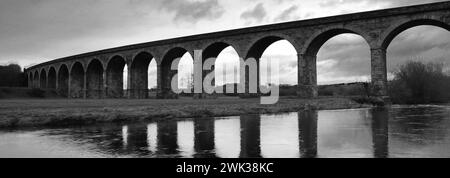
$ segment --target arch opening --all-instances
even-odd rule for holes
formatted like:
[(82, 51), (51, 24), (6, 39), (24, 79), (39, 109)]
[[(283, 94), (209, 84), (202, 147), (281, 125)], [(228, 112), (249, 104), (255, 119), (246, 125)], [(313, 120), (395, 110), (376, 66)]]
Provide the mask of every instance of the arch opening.
[(148, 84), (149, 94), (149, 98), (155, 98), (157, 97), (158, 87), (158, 82), (157, 65), (158, 67), (156, 60), (152, 60), (149, 65), (148, 70)]
[(33, 74), (31, 71), (28, 76), (29, 76), (28, 79), (29, 83), (28, 81), (28, 86), (29, 88), (33, 88), (34, 86), (34, 81)]
[(57, 80), (56, 71), (54, 67), (50, 67), (48, 75), (48, 86), (47, 86), (48, 88), (53, 90), (56, 89)]
[(69, 88), (69, 72), (68, 67), (64, 64), (60, 66), (58, 73), (58, 78), (57, 76), (58, 82), (58, 86), (57, 90), (59, 95), (62, 96), (66, 97), (68, 96)]
[(35, 71), (33, 81), (33, 87), (35, 88), (39, 88), (40, 81), (38, 80), (40, 80), (39, 73), (38, 71)]
[(318, 96), (366, 96), (370, 95), (369, 84), (371, 81), (371, 52), (370, 47), (363, 37), (353, 33), (343, 33), (335, 36), (326, 41), (319, 50), (317, 54), (317, 82), (320, 86), (318, 92)]
[[(297, 90), (296, 88), (297, 80), (295, 76), (297, 76), (297, 50), (289, 40), (278, 36), (270, 36), (258, 40), (250, 49), (246, 56), (246, 60), (255, 59), (257, 63), (257, 78), (256, 83), (258, 93), (266, 91), (272, 86), (280, 85), (280, 95), (297, 95)], [(245, 82), (246, 93), (252, 90), (248, 87), (251, 83), (249, 74), (250, 70), (249, 66), (246, 66), (245, 71)]]
[(70, 97), (73, 98), (81, 98), (85, 97), (84, 87), (85, 79), (84, 75), (85, 75), (84, 69), (83, 65), (79, 62), (75, 62), (77, 63), (73, 64), (70, 74)]
[(283, 39), (275, 42), (268, 46), (265, 50), (260, 59), (260, 84), (262, 88), (267, 88), (273, 85), (278, 85), (280, 88), (280, 96), (297, 96), (297, 81), (298, 71), (297, 52), (294, 46), (288, 41)]
[[(213, 75), (214, 77), (211, 81), (210, 86), (214, 87), (216, 93), (213, 95), (206, 95), (206, 88), (204, 88), (204, 94), (197, 96), (200, 98), (216, 97), (221, 93), (225, 93), (225, 95), (231, 95), (235, 92), (232, 91), (227, 91), (227, 85), (229, 90), (233, 88), (229, 88), (234, 86), (234, 91), (237, 89), (237, 85), (239, 81), (227, 80), (227, 78), (234, 79), (233, 73), (234, 73), (233, 67), (235, 67), (236, 63), (239, 63), (239, 57), (237, 53), (231, 45), (227, 43), (221, 42), (215, 42), (204, 49), (202, 56), (202, 60), (203, 66), (211, 66), (210, 70), (202, 70), (202, 76), (204, 81), (208, 75)], [(237, 57), (237, 62), (235, 61)], [(231, 77), (227, 76), (230, 75)], [(222, 87), (224, 88), (217, 88)]]
[[(223, 87), (222, 89), (226, 96), (235, 96), (238, 94), (237, 89), (240, 82), (240, 69), (239, 71), (240, 63), (240, 59), (239, 55), (236, 51), (232, 46), (228, 46), (221, 51), (217, 56), (215, 63), (215, 74), (216, 78), (215, 85), (217, 87)], [(228, 91), (231, 90), (233, 91)]]
[(124, 58), (120, 56), (114, 56), (109, 62), (107, 66), (106, 73), (106, 86), (107, 84), (106, 90), (106, 94), (108, 98), (120, 98), (124, 97), (124, 70), (126, 66), (126, 62)]
[[(335, 92), (334, 90), (339, 91), (333, 87), (328, 91), (327, 87), (331, 84), (361, 82), (353, 88), (358, 88), (363, 87), (360, 93), (365, 92), (366, 94), (367, 82), (372, 77), (368, 77), (370, 73), (370, 48), (366, 39), (360, 34), (348, 29), (332, 29), (317, 36), (308, 44), (306, 49), (299, 62), (299, 96), (307, 98), (319, 96), (319, 90), (318, 83), (327, 86), (322, 86), (320, 95), (348, 95), (348, 92)], [(360, 65), (362, 68), (356, 68), (355, 65)], [(355, 69), (359, 69), (356, 73)], [(349, 91), (351, 94), (353, 91)], [(326, 90), (326, 92), (321, 91)]]
[(128, 78), (130, 79), (128, 89), (129, 94), (130, 98), (139, 99), (145, 99), (149, 97), (148, 84), (149, 83), (148, 74), (149, 65), (153, 60), (154, 62), (154, 57), (150, 53), (144, 52), (142, 52), (135, 56), (135, 57), (132, 62), (130, 70), (130, 75)]
[(104, 71), (102, 63), (99, 60), (95, 59), (93, 60), (92, 60), (88, 66), (86, 73), (86, 97), (89, 98), (102, 98), (104, 85), (103, 82), (103, 73)]
[(45, 70), (46, 69), (42, 69), (40, 75), (40, 83), (39, 88), (43, 89), (47, 89), (47, 74)]
[(193, 77), (194, 79), (193, 72), (193, 67), (194, 67), (193, 63), (193, 59), (189, 53), (185, 53), (180, 59), (178, 66), (178, 89), (182, 90), (182, 93), (179, 95), (186, 96), (192, 96), (193, 92)]
[[(179, 67), (180, 62), (182, 57), (186, 55), (190, 55), (184, 58), (186, 58), (190, 57), (191, 60), (193, 58), (192, 57), (185, 48), (176, 47), (168, 51), (163, 58), (161, 65), (161, 91), (158, 97), (158, 98), (169, 99), (174, 99), (178, 98), (178, 95), (173, 92), (172, 87), (172, 80), (174, 76), (178, 74), (179, 70), (172, 70), (172, 66), (176, 66), (175, 65)], [(179, 64), (173, 64), (173, 62), (177, 62)], [(179, 77), (177, 81), (180, 79)]]

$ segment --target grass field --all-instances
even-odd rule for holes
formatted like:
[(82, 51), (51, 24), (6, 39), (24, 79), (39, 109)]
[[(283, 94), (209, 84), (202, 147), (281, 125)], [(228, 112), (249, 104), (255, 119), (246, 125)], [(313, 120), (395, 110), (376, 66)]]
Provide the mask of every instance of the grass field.
[(248, 114), (264, 114), (290, 112), (294, 112), (306, 109), (341, 109), (367, 107), (369, 106), (359, 104), (349, 99), (341, 98), (322, 98), (310, 100), (294, 99), (281, 99), (279, 103), (274, 105), (260, 105), (258, 99), (221, 98), (212, 100), (196, 100), (189, 98), (183, 98), (176, 100), (128, 100), (124, 99), (84, 100), (48, 99), (26, 99), (0, 100), (0, 127), (56, 126), (81, 125), (114, 122), (135, 122), (170, 119), (201, 117), (224, 116), (234, 116)]

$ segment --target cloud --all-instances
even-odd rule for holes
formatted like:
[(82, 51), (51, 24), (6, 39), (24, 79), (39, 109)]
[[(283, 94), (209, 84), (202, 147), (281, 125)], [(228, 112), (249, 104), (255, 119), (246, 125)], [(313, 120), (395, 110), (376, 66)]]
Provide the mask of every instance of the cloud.
[(434, 62), (443, 63), (445, 68), (450, 68), (450, 51), (447, 49), (450, 49), (450, 36), (448, 31), (444, 29), (435, 27), (423, 26), (410, 29), (400, 34), (393, 40), (388, 49), (388, 67), (389, 71), (396, 69), (398, 65), (402, 64), (409, 60), (418, 60), (422, 62)]
[(345, 4), (354, 4), (358, 3), (373, 4), (378, 4), (383, 3), (388, 4), (389, 7), (394, 7), (411, 5), (422, 4), (446, 1), (444, 0), (325, 0), (319, 3), (320, 7), (327, 8), (339, 6), (341, 6)]
[(357, 3), (364, 2), (367, 0), (326, 0), (321, 2), (320, 1), (319, 6), (323, 8), (333, 7), (344, 4), (353, 3)]
[[(94, 0), (88, 2), (75, 0), (1, 0), (0, 5), (0, 54), (0, 63), (14, 62), (26, 67), (52, 59), (98, 50), (148, 41), (175, 37), (183, 34), (183, 30), (178, 30), (174, 22), (185, 21), (194, 23), (203, 20), (211, 20), (218, 17), (224, 13), (224, 8), (220, 6), (217, 0), (207, 1), (185, 1), (163, 0), (126, 0), (122, 1)], [(192, 28), (186, 28), (185, 32)]]
[[(0, 3), (0, 37), (1, 41), (0, 46), (0, 53), (4, 54), (0, 58), (0, 59), (20, 61), (20, 63), (26, 65), (39, 62), (56, 56), (61, 57), (61, 51), (66, 51), (67, 53), (62, 55), (71, 55), (83, 52), (92, 51), (89, 47), (95, 46), (96, 50), (108, 47), (114, 47), (115, 43), (111, 42), (115, 36), (116, 40), (121, 37), (113, 35), (124, 31), (125, 26), (131, 33), (137, 27), (137, 21), (154, 21), (159, 20), (149, 15), (151, 13), (145, 10), (146, 6), (140, 6), (124, 1), (110, 1), (98, 0), (89, 2), (73, 0), (41, 0), (37, 1), (33, 0), (2, 0)], [(111, 46), (97, 46), (100, 38), (108, 39)], [(120, 10), (122, 9), (131, 9), (129, 10)]]
[(193, 1), (167, 0), (163, 0), (160, 5), (162, 9), (167, 11), (175, 13), (174, 21), (179, 21), (192, 22), (194, 23), (200, 20), (213, 20), (219, 18), (223, 15), (225, 11), (223, 7), (219, 4), (218, 0), (211, 0)]
[(296, 1), (294, 0), (274, 0), (278, 3), (282, 3)]
[(247, 21), (247, 23), (250, 23), (254, 21), (254, 22), (261, 23), (267, 15), (266, 9), (264, 8), (263, 3), (259, 3), (252, 9), (246, 11), (241, 14), (240, 18)]
[(289, 8), (285, 10), (274, 19), (275, 22), (285, 21), (289, 20), (298, 19), (299, 17), (294, 15), (296, 15), (296, 11), (300, 8), (296, 5), (294, 5)]

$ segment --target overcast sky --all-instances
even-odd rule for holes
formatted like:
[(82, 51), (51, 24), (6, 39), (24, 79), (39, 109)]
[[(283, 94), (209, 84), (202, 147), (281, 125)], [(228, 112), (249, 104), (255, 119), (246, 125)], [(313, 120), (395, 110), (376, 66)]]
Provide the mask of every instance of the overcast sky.
[[(222, 0), (84, 0), (0, 0), (0, 64), (17, 63), (25, 67), (58, 58), (108, 48), (163, 39), (204, 33), (294, 20), (298, 20), (379, 9), (433, 2), (440, 0)], [(318, 61), (318, 75), (320, 84), (359, 81), (367, 80), (370, 73), (370, 67), (369, 46), (357, 35), (340, 35), (327, 42), (319, 52)], [(411, 29), (398, 36), (389, 48), (388, 61), (391, 70), (400, 63), (410, 59), (429, 61), (437, 61), (449, 63), (450, 50), (450, 33), (443, 29), (425, 26)], [(281, 41), (271, 46), (265, 53), (264, 57), (281, 61), (280, 76), (281, 83), (292, 84), (297, 84), (296, 52), (287, 41)], [(236, 58), (236, 53), (230, 48), (221, 54), (218, 64), (228, 63)], [(150, 80), (154, 80), (154, 68), (150, 72)], [(185, 64), (181, 68), (187, 68)]]

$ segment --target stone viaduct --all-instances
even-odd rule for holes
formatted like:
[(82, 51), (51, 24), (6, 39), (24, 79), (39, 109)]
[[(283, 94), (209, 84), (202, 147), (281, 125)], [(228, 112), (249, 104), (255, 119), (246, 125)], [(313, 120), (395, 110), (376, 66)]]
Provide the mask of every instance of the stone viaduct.
[(70, 98), (119, 98), (124, 96), (123, 83), (123, 75), (124, 67), (127, 66), (128, 72), (128, 88), (127, 97), (139, 99), (148, 97), (148, 79), (147, 70), (151, 60), (156, 60), (157, 66), (157, 98), (172, 98), (171, 87), (171, 78), (178, 72), (171, 70), (171, 64), (175, 59), (179, 58), (187, 52), (194, 56), (194, 50), (202, 50), (203, 58), (217, 57), (221, 51), (227, 47), (232, 46), (241, 58), (246, 59), (252, 58), (259, 59), (267, 47), (278, 40), (288, 40), (295, 48), (298, 55), (298, 96), (304, 98), (310, 98), (318, 96), (316, 61), (316, 55), (323, 44), (332, 37), (345, 33), (357, 34), (364, 38), (371, 50), (371, 72), (372, 92), (378, 96), (383, 97), (388, 95), (387, 80), (386, 51), (392, 40), (400, 33), (410, 28), (421, 25), (431, 25), (444, 28), (450, 31), (450, 2), (444, 2), (374, 11), (284, 23), (246, 28), (184, 37), (131, 45), (87, 53), (54, 60), (33, 66), (25, 70), (28, 77), (28, 87), (56, 90), (61, 94)]

